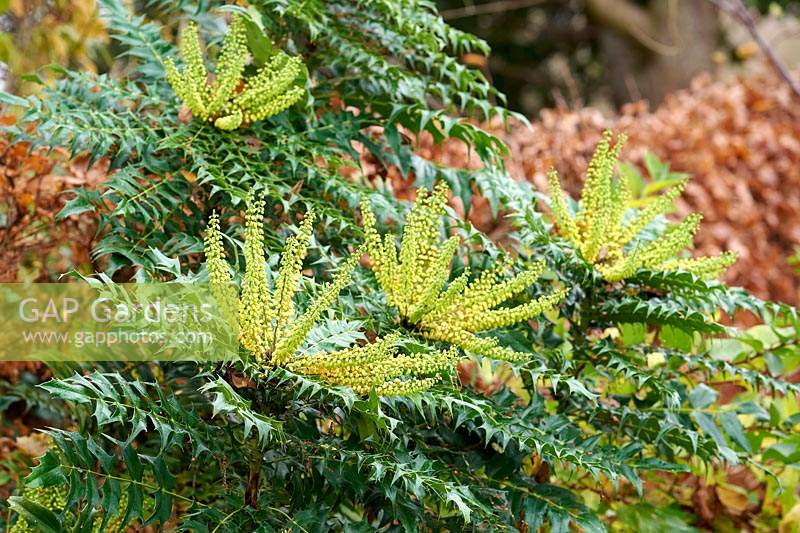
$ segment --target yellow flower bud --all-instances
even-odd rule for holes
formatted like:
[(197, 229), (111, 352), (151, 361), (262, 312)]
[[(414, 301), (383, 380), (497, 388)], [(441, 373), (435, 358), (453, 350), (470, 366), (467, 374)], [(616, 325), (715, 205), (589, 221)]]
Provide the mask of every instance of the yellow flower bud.
[[(41, 487), (26, 487), (23, 491), (23, 497), (28, 500), (56, 513), (61, 512), (66, 504), (66, 498), (68, 491), (67, 485), (57, 485), (59, 486)], [(27, 520), (24, 516), (19, 516), (13, 526), (10, 528), (9, 533), (32, 533), (40, 530), (34, 527)]]

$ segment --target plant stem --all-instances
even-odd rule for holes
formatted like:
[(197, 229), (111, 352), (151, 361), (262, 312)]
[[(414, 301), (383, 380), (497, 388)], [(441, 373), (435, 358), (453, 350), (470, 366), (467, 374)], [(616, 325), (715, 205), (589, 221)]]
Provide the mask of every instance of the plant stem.
[(254, 453), (249, 464), (249, 471), (248, 482), (246, 487), (244, 501), (245, 505), (249, 506), (255, 509), (258, 508), (258, 496), (260, 481), (261, 466), (260, 453)]

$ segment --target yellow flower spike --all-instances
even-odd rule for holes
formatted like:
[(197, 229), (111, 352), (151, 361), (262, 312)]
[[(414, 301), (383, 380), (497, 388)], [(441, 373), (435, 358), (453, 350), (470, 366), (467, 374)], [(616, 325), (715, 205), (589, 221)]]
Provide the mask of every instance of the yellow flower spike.
[(544, 263), (540, 261), (531, 264), (526, 271), (510, 279), (503, 280), (502, 274), (511, 265), (505, 264), (498, 265), (498, 268), (489, 270), (474, 283), (469, 285), (465, 290), (462, 299), (441, 312), (437, 319), (443, 314), (457, 314), (461, 320), (477, 320), (479, 316), (505, 301), (518, 295), (535, 282), (544, 271)]
[(422, 336), (428, 339), (442, 342), (446, 342), (459, 347), (468, 352), (479, 354), (485, 357), (515, 363), (520, 363), (530, 359), (530, 354), (523, 353), (500, 345), (498, 339), (491, 337), (479, 337), (475, 334), (462, 329), (452, 327), (448, 324), (439, 324), (422, 332)]
[(181, 42), (181, 50), (184, 55), (186, 65), (184, 79), (188, 89), (194, 93), (196, 100), (201, 103), (201, 114), (205, 115), (205, 106), (209, 96), (209, 92), (207, 83), (208, 79), (208, 73), (204, 63), (198, 29), (197, 25), (192, 22), (185, 27)]
[(291, 57), (282, 51), (277, 51), (252, 77), (244, 78), (245, 67), (251, 59), (247, 44), (245, 20), (239, 16), (234, 16), (216, 61), (214, 80), (210, 81), (204, 63), (197, 26), (191, 22), (182, 32), (179, 46), (184, 65), (182, 73), (170, 58), (165, 61), (166, 78), (175, 93), (199, 120), (212, 122), (218, 129), (229, 131), (282, 112), (302, 99), (306, 89), (298, 84), (304, 68), (300, 57)]
[(304, 88), (293, 85), (302, 72), (302, 61), (297, 57), (290, 57), (282, 53), (276, 55), (252, 77), (248, 79), (242, 91), (233, 100), (234, 105), (246, 110), (245, 117), (247, 122), (254, 122), (278, 113), (289, 107), (301, 99), (304, 93)]
[[(391, 395), (400, 395), (402, 396), (414, 394), (424, 391), (430, 388), (438, 382), (438, 378), (426, 378), (422, 379), (414, 379), (404, 380), (396, 379), (385, 383), (375, 388), (377, 394), (386, 396)], [(363, 389), (362, 393), (368, 392)]]
[(553, 170), (549, 174), (548, 192), (551, 198), (551, 209), (558, 233), (573, 244), (585, 261), (590, 264), (609, 282), (616, 282), (632, 276), (641, 268), (660, 270), (684, 269), (704, 278), (717, 277), (736, 260), (735, 253), (728, 252), (716, 257), (682, 259), (675, 257), (691, 244), (700, 222), (700, 215), (690, 215), (680, 223), (670, 225), (653, 241), (640, 241), (642, 232), (658, 218), (674, 209), (674, 203), (685, 187), (686, 180), (678, 181), (644, 207), (626, 218), (632, 199), (627, 182), (613, 177), (625, 137), (621, 134), (614, 145), (611, 132), (606, 131), (596, 149), (587, 171), (587, 178), (581, 193), (578, 214), (573, 217), (567, 208), (557, 174)]
[(369, 344), (331, 353), (320, 353), (294, 359), (288, 366), (292, 370), (297, 371), (321, 373), (339, 369), (345, 369), (357, 365), (369, 364), (381, 359), (387, 355), (394, 357), (397, 351), (396, 346), (400, 337), (396, 332), (388, 336)]
[(207, 120), (221, 113), (230, 100), (234, 97), (236, 91), (241, 81), (248, 53), (245, 23), (244, 19), (240, 17), (234, 17), (232, 21), (228, 32), (225, 37), (217, 62), (214, 82), (210, 89), (210, 100), (206, 108)]
[[(371, 209), (367, 198), (363, 198), (360, 205), (363, 221), (363, 225), (365, 233), (365, 243), (370, 254), (370, 258), (373, 266), (373, 270), (381, 286), (389, 286), (393, 285), (398, 275), (397, 268), (397, 260), (394, 242), (391, 241), (391, 236), (387, 234), (385, 239), (381, 239), (380, 235), (376, 229), (376, 222), (374, 214)], [(392, 306), (397, 303), (391, 302)]]
[(206, 106), (208, 95), (208, 74), (205, 67), (202, 55), (197, 25), (191, 22), (181, 31), (180, 50), (184, 60), (184, 70), (182, 75), (177, 69), (172, 59), (168, 58), (165, 62), (165, 67), (167, 80), (177, 95), (183, 100), (193, 113), (203, 120), (207, 120)]
[(218, 118), (214, 121), (214, 125), (219, 129), (226, 131), (231, 131), (237, 129), (242, 123), (244, 119), (241, 110), (236, 109), (229, 115)]
[(273, 307), (277, 310), (277, 328), (282, 328), (287, 325), (293, 313), (293, 298), (300, 278), (303, 262), (306, 256), (308, 246), (313, 230), (313, 224), (315, 220), (315, 215), (313, 211), (308, 211), (301, 225), (298, 235), (287, 239), (281, 259), (278, 277), (276, 282)]
[(418, 287), (421, 293), (419, 302), (414, 305), (409, 314), (411, 322), (417, 322), (426, 314), (427, 314), (436, 303), (436, 297), (440, 292), (442, 288), (449, 278), (450, 270), (450, 264), (458, 246), (460, 240), (456, 237), (452, 237), (447, 240), (438, 253), (434, 252), (435, 258), (431, 263), (426, 273), (427, 279)]
[(586, 231), (586, 238), (583, 242), (582, 253), (589, 262), (594, 262), (597, 258), (603, 245), (608, 241), (608, 229), (611, 225), (615, 213), (613, 183), (612, 184), (613, 171), (623, 144), (625, 140), (624, 136), (620, 136), (615, 146), (611, 146), (612, 137), (611, 132), (606, 131), (590, 163), (587, 175), (587, 181), (581, 194), (581, 202), (585, 207), (583, 214)]
[(333, 304), (341, 291), (350, 281), (353, 272), (357, 265), (362, 252), (358, 251), (347, 259), (334, 277), (331, 283), (324, 284), (322, 292), (315, 300), (306, 312), (286, 327), (280, 338), (276, 340), (275, 349), (273, 355), (274, 365), (284, 365), (292, 359), (308, 333), (324, 311)]
[[(397, 355), (396, 345), (399, 340), (399, 334), (392, 334), (373, 343), (332, 353), (325, 353), (297, 358), (288, 365), (291, 370), (317, 376), (330, 383), (347, 386), (364, 395), (374, 388), (380, 394), (407, 394), (428, 388), (436, 382), (440, 374), (452, 368), (457, 360), (455, 352), (438, 352), (412, 355)], [(438, 376), (420, 379), (416, 376)]]
[[(424, 296), (419, 292), (419, 288), (424, 286), (429, 273), (429, 269), (439, 254), (438, 246), (441, 235), (438, 222), (445, 211), (446, 188), (440, 184), (432, 193), (423, 188), (419, 189), (417, 200), (407, 219), (400, 247), (398, 277), (404, 283), (411, 283), (417, 290), (413, 292), (401, 292), (401, 297), (398, 304), (404, 314), (409, 315), (413, 314), (417, 307), (426, 305), (430, 302), (420, 299)], [(452, 254), (447, 258), (448, 262), (452, 259)]]
[(511, 262), (504, 262), (484, 272), (470, 284), (468, 270), (448, 284), (452, 260), (458, 244), (458, 238), (443, 239), (440, 219), (445, 212), (446, 187), (440, 185), (432, 192), (420, 188), (415, 203), (406, 219), (398, 252), (393, 238), (387, 235), (382, 240), (376, 228), (376, 219), (368, 202), (362, 202), (363, 223), (366, 235), (366, 244), (372, 263), (372, 269), (386, 296), (387, 303), (397, 308), (400, 320), (423, 337), (452, 344), (465, 350), (504, 360), (519, 361), (527, 359), (529, 355), (498, 346), (497, 339), (478, 337), (476, 333), (528, 320), (553, 307), (564, 297), (567, 291), (559, 291), (543, 298), (514, 307), (493, 309), (523, 292), (536, 281), (544, 269), (544, 263), (533, 263), (528, 270), (509, 279), (503, 277)]
[[(357, 394), (367, 394), (373, 390), (382, 395), (412, 394), (428, 388), (438, 381), (440, 375), (454, 367), (456, 360), (453, 352), (435, 352), (426, 354), (398, 355), (399, 334), (394, 334), (369, 344), (332, 353), (321, 353), (305, 356), (298, 353), (311, 329), (325, 310), (334, 303), (342, 289), (348, 284), (363, 252), (358, 250), (346, 260), (331, 282), (322, 286), (319, 295), (301, 316), (295, 316), (293, 297), (296, 291), (316, 218), (312, 212), (307, 213), (296, 235), (286, 240), (273, 293), (269, 290), (263, 244), (264, 201), (251, 196), (248, 200), (245, 228), (245, 268), (238, 318), (242, 346), (265, 368), (284, 367), (292, 371), (318, 377), (329, 384), (351, 387)], [(235, 301), (236, 295), (223, 249), (218, 216), (213, 214), (205, 236), (206, 262), (213, 294), (234, 290), (227, 295)]]
[(204, 239), (206, 258), (206, 265), (212, 294), (220, 306), (226, 320), (233, 322), (236, 318), (239, 302), (228, 265), (223, 247), (218, 214), (214, 212), (208, 224)]
[(465, 322), (468, 330), (477, 331), (506, 327), (519, 322), (524, 321), (541, 314), (557, 305), (568, 294), (568, 289), (560, 289), (552, 293), (514, 308), (503, 308), (489, 311), (479, 315), (474, 315), (466, 319)]
[[(618, 245), (624, 225), (624, 218), (632, 198), (631, 191), (628, 182), (624, 178), (617, 181), (616, 186), (612, 185), (611, 199), (608, 218), (606, 222), (606, 230), (610, 232), (610, 237), (621, 253), (622, 246)], [(621, 148), (622, 140), (616, 145)], [(613, 167), (611, 170), (613, 177)]]
[(267, 281), (267, 277), (263, 243), (264, 237), (263, 227), (264, 209), (265, 205), (263, 200), (251, 196), (248, 200), (245, 228), (245, 247), (244, 252), (246, 268), (242, 284), (242, 293), (240, 302), (239, 317), (240, 330), (243, 345), (248, 351), (259, 359), (264, 358), (269, 347), (266, 328), (273, 318), (273, 310), (271, 306), (271, 298)]
[(699, 227), (702, 216), (694, 212), (688, 216), (678, 224), (670, 225), (660, 238), (653, 241), (644, 246), (641, 253), (641, 261), (644, 267), (652, 268), (662, 264), (690, 245), (692, 244), (693, 238)]
[(569, 212), (564, 197), (564, 193), (559, 182), (558, 175), (554, 168), (548, 172), (548, 180), (549, 182), (548, 193), (551, 200), (551, 208), (556, 224), (563, 236), (576, 242), (579, 237), (579, 231), (574, 219)]
[(727, 251), (718, 256), (712, 257), (695, 258), (672, 260), (665, 263), (662, 267), (666, 269), (680, 269), (689, 271), (702, 278), (715, 278), (720, 275), (737, 260), (737, 256), (735, 252)]
[(469, 268), (465, 268), (465, 271), (457, 278), (450, 283), (431, 308), (427, 315), (431, 320), (435, 320), (438, 316), (457, 302), (468, 285), (470, 273)]
[(673, 209), (675, 201), (683, 191), (687, 182), (684, 180), (651, 202), (638, 212), (632, 220), (621, 228), (621, 232), (619, 236), (619, 242), (628, 243), (634, 239), (650, 224), (659, 216), (667, 213)]

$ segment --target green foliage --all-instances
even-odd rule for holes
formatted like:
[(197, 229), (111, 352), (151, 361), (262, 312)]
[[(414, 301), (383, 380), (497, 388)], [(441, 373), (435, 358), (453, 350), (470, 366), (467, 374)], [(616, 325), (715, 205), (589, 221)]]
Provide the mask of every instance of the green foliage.
[[(784, 410), (782, 395), (795, 398), (800, 388), (785, 381), (786, 373), (798, 368), (798, 324), (795, 308), (763, 302), (743, 291), (696, 275), (685, 269), (665, 269), (662, 264), (643, 266), (612, 284), (598, 266), (587, 261), (579, 243), (552, 237), (553, 226), (532, 208), (533, 192), (505, 189), (500, 192), (516, 211), (513, 216), (518, 228), (515, 237), (521, 252), (544, 257), (563, 285), (576, 288), (567, 296), (554, 331), (565, 365), (593, 397), (571, 395), (568, 401), (559, 401), (556, 411), (581, 425), (582, 431), (609, 436), (612, 442), (653, 452), (661, 459), (700, 476), (708, 473), (709, 462), (751, 463), (756, 474), (774, 488), (789, 479), (784, 473), (785, 465), (776, 462), (754, 463), (769, 446), (769, 439), (784, 443), (786, 426), (778, 420), (795, 409)], [(692, 500), (658, 499), (645, 493), (660, 510), (649, 513), (650, 505), (636, 501), (646, 479), (657, 488), (665, 481), (640, 473), (641, 479), (629, 478), (634, 492), (621, 490), (612, 504), (596, 503), (595, 510), (620, 512), (614, 526), (623, 531), (688, 529), (681, 512), (660, 507), (667, 503), (693, 510)], [(674, 176), (654, 159), (649, 157), (650, 175), (672, 183), (659, 183), (657, 179), (644, 183), (636, 201), (643, 212), (661, 200), (660, 190), (674, 186), (672, 179), (685, 180), (686, 176)], [(733, 316), (745, 309), (765, 321), (748, 332), (728, 326), (725, 314)], [(718, 383), (731, 383), (738, 391), (722, 406)], [(663, 224), (654, 224), (641, 234), (652, 238), (659, 235)], [(623, 166), (620, 177), (640, 179)], [(613, 168), (606, 170), (610, 179)]]
[[(487, 164), (486, 172), (499, 167), (500, 140), (448, 113), (461, 111), (477, 116), (507, 117), (508, 112), (485, 99), (496, 94), (480, 73), (458, 63), (450, 54), (485, 49), (485, 43), (445, 26), (425, 2), (405, 10), (390, 2), (366, 2), (355, 8), (351, 2), (256, 2), (243, 18), (247, 18), (248, 36), (254, 31), (259, 42), (269, 41), (302, 59), (308, 71), (310, 89), (306, 107), (297, 106), (225, 136), (199, 121), (181, 122), (179, 104), (166, 78), (164, 63), (178, 55), (174, 47), (163, 35), (159, 24), (130, 13), (119, 0), (101, 0), (100, 8), (111, 34), (118, 39), (132, 65), (130, 78), (124, 82), (82, 73), (68, 73), (53, 87), (43, 87), (41, 98), (29, 98), (25, 118), (38, 124), (34, 134), (15, 127), (14, 134), (37, 145), (67, 146), (75, 153), (88, 152), (93, 159), (109, 155), (113, 169), (121, 168), (97, 191), (79, 190), (61, 216), (92, 210), (100, 213), (102, 238), (93, 253), (107, 262), (103, 270), (110, 275), (132, 264), (141, 279), (149, 279), (157, 269), (150, 249), (192, 261), (202, 249), (201, 234), (212, 204), (221, 210), (238, 206), (254, 188), (267, 195), (270, 217), (278, 212), (299, 212), (312, 207), (321, 219), (330, 221), (325, 241), (342, 251), (342, 227), (354, 232), (352, 211), (364, 195), (372, 195), (389, 212), (396, 209), (385, 195), (365, 186), (364, 179), (344, 179), (338, 169), (358, 163), (352, 142), (359, 142), (383, 165), (397, 165), (406, 173), (413, 171), (422, 185), (442, 178), (467, 198), (477, 174), (442, 168), (413, 154), (400, 129), (416, 135), (426, 130), (440, 140), (450, 136), (466, 141)], [(214, 2), (203, 4), (201, 12), (191, 9), (194, 18), (208, 27), (219, 27), (220, 17), (204, 11), (218, 6)], [(168, 6), (174, 18), (186, 15), (180, 3)], [(376, 139), (369, 131), (374, 125), (385, 129), (387, 135)], [(368, 106), (371, 113), (353, 113)]]
[[(355, 531), (494, 530), (603, 531), (606, 524), (647, 528), (644, 485), (732, 463), (780, 468), (775, 478), (787, 482), (797, 462), (795, 387), (782, 378), (799, 365), (800, 326), (793, 308), (764, 302), (703, 275), (711, 271), (679, 256), (694, 235), (694, 219), (664, 232), (662, 219), (684, 181), (663, 169), (638, 191), (614, 177), (618, 149), (601, 144), (576, 217), (554, 184), (551, 203), (562, 239), (535, 205), (542, 196), (506, 176), (501, 142), (464, 118), (506, 118), (501, 98), (480, 73), (457, 62), (460, 53), (487, 51), (483, 42), (447, 27), (428, 1), (255, 0), (245, 7), (157, 1), (161, 23), (129, 13), (119, 0), (101, 0), (103, 17), (135, 67), (125, 79), (68, 72), (58, 83), (25, 100), (27, 122), (10, 130), (17, 138), (109, 159), (114, 172), (98, 190), (77, 190), (61, 216), (91, 211), (99, 214), (101, 239), (94, 251), (102, 279), (210, 281), (221, 307), (240, 330), (243, 358), (230, 362), (54, 365), (52, 381), (8, 394), (55, 408), (67, 418), (48, 431), (55, 443), (26, 481), (30, 487), (68, 486), (62, 516), (73, 516), (76, 531), (92, 528), (101, 509), (126, 510), (119, 523), (200, 531)], [(246, 116), (228, 132), (210, 124), (211, 118), (233, 127), (240, 93), (231, 80), (255, 79), (280, 48), (307, 67), (306, 100), (262, 119)], [(462, 219), (450, 215), (442, 232), (448, 188), (466, 204), (479, 192), (515, 222), (505, 251)], [(484, 162), (479, 170), (450, 169), (413, 154), (413, 138), (423, 133), (464, 140)], [(382, 168), (394, 167), (421, 187), (413, 207), (392, 197), (388, 185), (358, 167), (364, 154)], [(208, 78), (190, 21), (210, 37), (228, 32), (228, 39), (208, 38), (208, 54), (218, 58), (216, 79)], [(20, 495), (12, 502), (16, 513), (46, 529), (53, 517)], [(756, 329), (740, 332), (724, 317), (748, 310), (763, 321)], [(182, 72), (177, 72), (170, 28), (185, 27)], [(651, 519), (674, 529), (682, 515), (662, 510)], [(723, 404), (715, 384), (732, 382), (738, 392)], [(199, 120), (187, 121), (167, 77)], [(399, 244), (393, 232), (379, 233), (391, 221), (405, 221)], [(365, 243), (372, 269), (357, 267)], [(458, 377), (447, 371), (460, 358)], [(426, 343), (450, 345), (443, 353)]]

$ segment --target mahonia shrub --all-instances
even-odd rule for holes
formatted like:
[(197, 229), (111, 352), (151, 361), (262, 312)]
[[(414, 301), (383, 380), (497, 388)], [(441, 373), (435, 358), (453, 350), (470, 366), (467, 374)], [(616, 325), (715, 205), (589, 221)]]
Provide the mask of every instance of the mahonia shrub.
[[(658, 192), (683, 183), (687, 177), (663, 170), (663, 183), (654, 178), (647, 186), (651, 193), (635, 199), (615, 191), (631, 170), (615, 167), (620, 147), (609, 148), (611, 134), (607, 133), (592, 162), (594, 169), (604, 168), (599, 161), (615, 161), (603, 170), (608, 193), (599, 192), (606, 215), (593, 218), (582, 204), (590, 184), (585, 184), (577, 217), (571, 215), (556, 181), (549, 190), (557, 196), (543, 199), (552, 207), (552, 221), (536, 210), (536, 200), (543, 196), (507, 183), (505, 196), (518, 229), (511, 235), (524, 253), (544, 256), (563, 284), (578, 288), (565, 299), (554, 328), (554, 346), (565, 371), (580, 380), (553, 412), (576, 422), (584, 434), (597, 436), (596, 446), (613, 445), (623, 454), (633, 451), (639, 456), (637, 472), (627, 488), (615, 489), (612, 502), (595, 501), (594, 510), (616, 514), (612, 526), (622, 531), (692, 527), (703, 519), (692, 515), (696, 502), (689, 493), (669, 492), (675, 484), (714, 475), (725, 490), (738, 490), (735, 481), (726, 479), (729, 465), (750, 464), (752, 480), (778, 491), (794, 483), (786, 468), (792, 460), (773, 455), (785, 442), (784, 430), (797, 425), (796, 408), (798, 388), (783, 377), (796, 368), (798, 325), (796, 310), (786, 305), (763, 302), (741, 289), (728, 287), (712, 278), (736, 260), (728, 251), (717, 257), (693, 259), (680, 256), (696, 230), (689, 228), (677, 243), (664, 229), (682, 227), (662, 219), (679, 192)], [(742, 330), (728, 325), (741, 311), (761, 318), (762, 324)], [(660, 261), (630, 261), (637, 246), (660, 255)], [(753, 519), (763, 527), (777, 527), (780, 514), (766, 513)], [(638, 226), (633, 246), (614, 248), (625, 241), (617, 232)], [(772, 349), (777, 350), (780, 364), (765, 372)], [(584, 489), (567, 476), (561, 476), (561, 485)], [(608, 252), (618, 252), (616, 266), (605, 261)], [(589, 234), (604, 236), (586, 249)], [(735, 384), (736, 392), (725, 391), (719, 384)], [(650, 466), (674, 475), (649, 473)], [(605, 489), (598, 489), (598, 496), (611, 494)], [(716, 527), (727, 527), (722, 516)], [(608, 224), (622, 217), (622, 225)], [(669, 496), (664, 499), (655, 495), (661, 491)], [(575, 232), (564, 231), (572, 222)]]
[[(577, 212), (553, 186), (554, 223), (535, 207), (542, 195), (506, 176), (503, 143), (477, 126), (478, 120), (508, 118), (502, 98), (481, 73), (458, 62), (465, 53), (489, 53), (484, 42), (449, 27), (426, 0), (256, 0), (223, 7), (222, 2), (151, 2), (152, 20), (131, 12), (121, 0), (99, 0), (104, 19), (123, 51), (112, 77), (66, 71), (55, 85), (30, 98), (2, 97), (25, 108), (20, 124), (8, 128), (14, 138), (105, 159), (112, 172), (97, 190), (76, 190), (61, 217), (91, 211), (100, 218), (95, 281), (210, 283), (224, 316), (240, 331), (241, 357), (231, 361), (51, 364), (52, 381), (12, 393), (53, 416), (47, 431), (54, 443), (26, 479), (31, 488), (67, 487), (64, 501), (47, 507), (24, 488), (9, 503), (12, 523), (48, 530), (69, 523), (74, 530), (90, 530), (105, 510), (126, 509), (117, 529), (151, 527), (198, 531), (505, 531), (634, 529), (645, 522), (657, 531), (685, 523), (680, 514), (654, 508), (644, 489), (727, 464), (781, 463), (774, 478), (789, 484), (793, 470), (783, 440), (797, 428), (796, 387), (780, 377), (797, 365), (798, 322), (793, 308), (767, 303), (709, 278), (731, 258), (698, 264), (682, 256), (696, 222), (665, 230), (662, 216), (677, 193), (667, 192), (651, 206), (634, 204), (614, 175), (618, 149), (601, 144)], [(502, 248), (458, 216), (445, 217), (447, 193), (467, 207), (476, 193), (515, 224)], [(415, 138), (423, 134), (463, 141), (481, 158), (480, 169), (452, 169), (415, 155)], [(393, 197), (388, 172), (397, 172), (420, 188), (413, 206)], [(758, 329), (740, 331), (725, 318), (745, 309), (764, 321)], [(715, 386), (730, 381), (739, 392), (723, 399)], [(382, 171), (368, 176), (361, 159)]]

